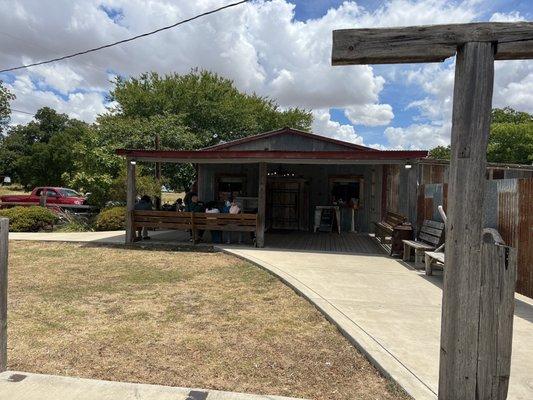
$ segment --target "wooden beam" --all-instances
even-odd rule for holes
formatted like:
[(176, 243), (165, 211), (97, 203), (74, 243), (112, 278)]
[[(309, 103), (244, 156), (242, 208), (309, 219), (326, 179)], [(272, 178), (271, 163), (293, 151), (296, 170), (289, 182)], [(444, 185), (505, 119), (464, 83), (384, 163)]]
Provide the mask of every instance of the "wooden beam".
[(0, 372), (7, 370), (7, 317), (8, 295), (8, 244), (9, 220), (6, 218), (0, 218)]
[(136, 168), (135, 161), (133, 161), (129, 158), (126, 158), (127, 177), (126, 186), (126, 201), (127, 205), (126, 210), (126, 237), (125, 239), (126, 243), (131, 243), (134, 241), (136, 233), (133, 225), (133, 212), (135, 204), (136, 196)]
[(476, 393), (478, 386), (477, 366), (480, 348), (479, 344), (480, 332), (480, 316), (481, 270), (489, 266), (482, 265), (481, 256), (481, 242), (483, 217), (482, 208), (484, 196), (487, 145), (490, 123), (494, 73), (494, 44), (490, 43), (473, 42), (459, 47), (456, 63), (451, 144), (452, 157), (450, 162), (448, 204), (448, 220), (446, 226), (446, 250), (442, 315), (439, 388), (439, 399), (477, 399)]
[(441, 62), (457, 53), (457, 47), (469, 42), (484, 42), (499, 43), (495, 59), (522, 59), (533, 58), (533, 22), (517, 22), (515, 23), (477, 23), (387, 28), (365, 29), (346, 29), (333, 31), (332, 65), (375, 64), (434, 62)]
[(259, 183), (258, 190), (258, 218), (257, 222), (256, 243), (257, 247), (264, 247), (265, 222), (266, 214), (266, 196), (267, 174), (267, 163), (261, 162), (263, 163), (259, 163), (259, 175), (258, 179)]

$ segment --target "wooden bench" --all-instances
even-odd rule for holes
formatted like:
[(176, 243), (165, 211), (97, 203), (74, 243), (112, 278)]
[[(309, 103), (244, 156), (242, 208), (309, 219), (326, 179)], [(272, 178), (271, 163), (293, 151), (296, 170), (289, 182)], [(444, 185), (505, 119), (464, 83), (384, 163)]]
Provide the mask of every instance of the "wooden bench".
[(374, 222), (375, 228), (375, 237), (382, 243), (390, 243), (390, 239), (387, 239), (387, 236), (391, 238), (395, 226), (403, 224), (406, 220), (406, 217), (400, 214), (390, 211), (386, 211), (386, 215), (384, 220), (379, 222)]
[(424, 253), (425, 261), (425, 272), (428, 276), (432, 275), (434, 265), (437, 265), (441, 267), (444, 267), (445, 258), (445, 254), (442, 252), (431, 251), (427, 251)]
[(258, 227), (257, 220), (257, 214), (249, 214), (245, 213), (237, 214), (179, 212), (171, 211), (144, 211), (136, 210), (132, 212), (133, 216), (133, 231), (143, 227), (155, 229), (190, 230), (193, 236), (193, 243), (197, 243), (198, 230), (226, 231), (247, 232), (257, 232)]
[(414, 249), (415, 257), (415, 264), (419, 264), (423, 262), (422, 257), (425, 252), (435, 250), (443, 241), (445, 223), (429, 220), (424, 220), (416, 240), (403, 240), (404, 251), (403, 256), (403, 261), (409, 261), (411, 257), (411, 249)]
[(194, 228), (193, 231), (193, 242), (196, 242), (197, 238), (197, 231), (200, 230), (220, 231), (241, 232), (255, 232), (257, 236), (257, 214), (247, 214), (243, 213), (239, 214), (203, 213), (193, 213)]

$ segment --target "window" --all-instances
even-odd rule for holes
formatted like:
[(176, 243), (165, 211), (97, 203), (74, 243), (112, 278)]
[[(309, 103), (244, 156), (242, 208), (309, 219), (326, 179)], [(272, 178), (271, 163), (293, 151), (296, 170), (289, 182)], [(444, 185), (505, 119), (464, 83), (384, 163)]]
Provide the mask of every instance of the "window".
[(217, 198), (216, 200), (220, 201), (224, 201), (228, 200), (232, 198), (243, 196), (246, 194), (245, 185), (245, 176), (226, 176), (222, 175), (217, 178), (216, 188)]
[(81, 197), (81, 195), (77, 192), (71, 189), (63, 188), (58, 190), (60, 192), (62, 196), (67, 197)]
[(330, 177), (330, 199), (332, 203), (341, 203), (361, 207), (363, 196), (363, 177), (357, 176), (349, 176), (345, 177)]

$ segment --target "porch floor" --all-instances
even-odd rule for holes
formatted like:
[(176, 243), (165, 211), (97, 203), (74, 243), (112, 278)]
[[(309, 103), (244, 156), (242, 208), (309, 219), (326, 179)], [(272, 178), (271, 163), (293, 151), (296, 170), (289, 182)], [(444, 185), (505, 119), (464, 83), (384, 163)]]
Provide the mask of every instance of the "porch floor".
[[(322, 232), (316, 233), (287, 231), (289, 232), (274, 232), (265, 234), (265, 247), (273, 249), (321, 252), (328, 253), (365, 254), (384, 254), (384, 250), (368, 234), (344, 232), (339, 233), (326, 233)], [(75, 242), (80, 242), (108, 244), (123, 244), (125, 240), (125, 231), (111, 231), (109, 232), (50, 232), (28, 233), (10, 233), (10, 240), (29, 240)], [(149, 231), (150, 240), (137, 242), (142, 245), (191, 245), (188, 232), (168, 230), (168, 231)], [(232, 233), (230, 246), (241, 247), (253, 247), (252, 242), (248, 233)], [(202, 247), (217, 245), (211, 242), (209, 232), (205, 232), (203, 241), (196, 246)], [(227, 247), (227, 235), (225, 235), (223, 245)], [(242, 242), (238, 243), (240, 237)]]

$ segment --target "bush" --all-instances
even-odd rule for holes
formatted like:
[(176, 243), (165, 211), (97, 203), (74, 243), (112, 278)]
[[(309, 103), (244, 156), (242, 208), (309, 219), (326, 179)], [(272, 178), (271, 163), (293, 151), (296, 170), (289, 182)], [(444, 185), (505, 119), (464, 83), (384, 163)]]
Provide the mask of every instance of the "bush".
[(125, 223), (126, 207), (112, 207), (103, 210), (97, 215), (95, 223), (95, 227), (97, 231), (101, 231), (120, 230), (125, 229)]
[(7, 209), (0, 210), (0, 217), (5, 217), (9, 218), (9, 227), (11, 232), (36, 232), (42, 229), (48, 228), (52, 228), (54, 224), (58, 221), (58, 216), (48, 209), (40, 206), (32, 206), (28, 207), (19, 206)]

